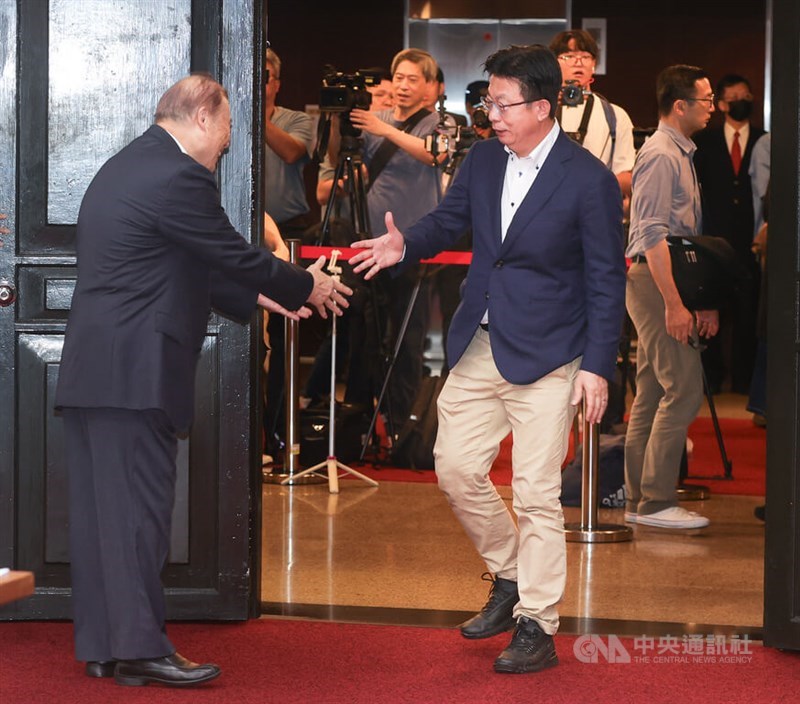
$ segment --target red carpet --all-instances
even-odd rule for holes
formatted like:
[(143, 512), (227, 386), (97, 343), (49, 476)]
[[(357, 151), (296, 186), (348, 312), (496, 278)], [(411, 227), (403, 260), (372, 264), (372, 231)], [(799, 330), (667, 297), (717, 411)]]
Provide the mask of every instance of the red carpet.
[[(753, 425), (750, 420), (734, 419), (719, 419), (726, 451), (729, 459), (733, 462), (732, 480), (696, 480), (695, 482), (710, 486), (712, 493), (757, 496), (765, 496), (766, 430)], [(689, 463), (690, 482), (692, 476), (722, 476), (723, 470), (720, 453), (710, 418), (699, 418), (690, 426), (689, 435), (694, 444), (693, 453)], [(400, 468), (364, 466), (354, 465), (363, 473), (379, 481), (436, 482), (434, 471), (413, 470)], [(490, 475), (497, 485), (509, 485), (511, 480), (511, 436), (502, 442), (500, 453)]]
[[(616, 704), (620, 702), (663, 704), (715, 704), (723, 702), (756, 702), (760, 704), (796, 701), (800, 680), (800, 656), (748, 644), (749, 655), (742, 654), (738, 662), (723, 662), (720, 646), (705, 650), (715, 662), (694, 662), (692, 656), (656, 653), (662, 639), (655, 638), (648, 663), (635, 660), (644, 652), (632, 638), (620, 639), (632, 662), (610, 664), (602, 656), (596, 664), (580, 662), (573, 651), (575, 636), (556, 636), (560, 666), (534, 675), (495, 675), (491, 663), (507, 643), (507, 634), (482, 641), (465, 641), (456, 630), (338, 624), (319, 622), (264, 620), (233, 625), (170, 624), (169, 633), (181, 652), (188, 656), (217, 662), (223, 669), (221, 677), (204, 687), (188, 690), (119, 687), (111, 681), (86, 678), (80, 665), (71, 659), (71, 623), (0, 623), (3, 646), (0, 673), (0, 700), (5, 704), (102, 704), (158, 702), (165, 704), (355, 704), (524, 703), (541, 701), (550, 704)], [(675, 652), (685, 653), (680, 639), (676, 639)], [(652, 662), (656, 657), (673, 658), (671, 662)]]

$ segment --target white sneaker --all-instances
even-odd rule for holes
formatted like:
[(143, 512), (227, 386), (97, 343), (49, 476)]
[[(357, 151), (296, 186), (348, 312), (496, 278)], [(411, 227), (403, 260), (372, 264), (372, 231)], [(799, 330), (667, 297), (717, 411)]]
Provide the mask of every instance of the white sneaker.
[(709, 519), (695, 512), (691, 512), (679, 506), (675, 506), (647, 515), (638, 514), (636, 520), (638, 524), (670, 529), (687, 529), (702, 528), (708, 526), (710, 522)]
[(634, 512), (625, 511), (624, 516), (624, 522), (627, 523), (634, 523), (634, 524), (638, 522), (639, 517), (638, 513)]

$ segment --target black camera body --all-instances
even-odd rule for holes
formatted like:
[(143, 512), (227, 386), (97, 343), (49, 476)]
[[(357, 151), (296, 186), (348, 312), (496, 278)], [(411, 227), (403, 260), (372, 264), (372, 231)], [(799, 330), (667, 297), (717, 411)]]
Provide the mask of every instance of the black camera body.
[(337, 71), (333, 66), (326, 66), (320, 96), (320, 111), (332, 113), (343, 113), (355, 109), (369, 110), (373, 97), (366, 87), (376, 85), (380, 79), (379, 74), (366, 70), (359, 70), (352, 74), (347, 74)]
[(488, 111), (483, 107), (479, 105), (474, 108), (471, 117), (473, 126), (480, 129), (486, 129), (491, 127), (491, 123), (489, 119)]
[(561, 89), (561, 96), (563, 105), (574, 107), (580, 105), (584, 102), (584, 92), (581, 86), (577, 80), (567, 80)]

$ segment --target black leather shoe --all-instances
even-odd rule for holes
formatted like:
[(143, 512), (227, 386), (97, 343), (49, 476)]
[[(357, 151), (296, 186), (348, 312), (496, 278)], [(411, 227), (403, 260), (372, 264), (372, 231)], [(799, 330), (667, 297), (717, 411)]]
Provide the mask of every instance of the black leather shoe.
[(497, 577), (493, 578), (490, 573), (484, 573), (481, 578), (492, 583), (488, 601), (479, 613), (460, 626), (461, 633), (465, 638), (474, 639), (488, 638), (513, 628), (515, 624), (513, 613), (514, 608), (519, 599), (517, 582)]
[(214, 679), (221, 673), (220, 668), (214, 664), (197, 664), (190, 661), (176, 653), (172, 655), (153, 659), (121, 660), (116, 663), (115, 680), (117, 684), (128, 686), (143, 686), (152, 683), (175, 687), (187, 687), (197, 685)]
[(109, 678), (114, 676), (115, 671), (116, 661), (90, 661), (86, 663), (85, 670), (85, 674), (90, 677), (97, 678)]
[(509, 645), (494, 662), (494, 670), (499, 673), (510, 673), (519, 674), (536, 672), (557, 665), (558, 661), (555, 649), (553, 637), (545, 633), (536, 622), (525, 617), (521, 617), (517, 625)]

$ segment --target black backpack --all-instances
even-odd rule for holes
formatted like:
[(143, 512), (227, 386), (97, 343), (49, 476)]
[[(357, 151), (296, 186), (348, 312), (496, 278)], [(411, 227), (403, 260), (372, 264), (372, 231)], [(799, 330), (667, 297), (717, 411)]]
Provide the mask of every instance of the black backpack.
[(424, 376), (413, 404), (410, 416), (403, 425), (392, 450), (391, 459), (394, 466), (416, 469), (434, 469), (433, 449), (438, 429), (437, 402), (438, 397), (447, 376)]

